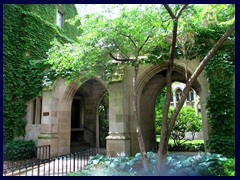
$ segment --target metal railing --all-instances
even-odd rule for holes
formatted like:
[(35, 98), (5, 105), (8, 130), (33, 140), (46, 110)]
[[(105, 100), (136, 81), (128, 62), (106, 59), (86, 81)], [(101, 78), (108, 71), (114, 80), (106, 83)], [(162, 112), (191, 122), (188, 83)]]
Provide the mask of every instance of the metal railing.
[[(38, 160), (50, 159), (50, 145), (46, 145), (42, 146), (37, 146), (33, 148), (23, 148), (18, 150), (12, 149), (12, 151), (6, 152), (9, 154), (5, 154), (9, 157), (13, 156), (17, 154), (18, 155), (17, 159), (13, 160), (4, 161), (4, 169), (8, 169), (21, 167), (25, 164), (27, 164), (30, 162)], [(28, 154), (26, 157), (26, 152), (28, 152)], [(22, 155), (24, 156), (21, 156)]]
[(50, 150), (50, 145), (46, 145), (42, 146), (37, 146), (36, 148), (36, 152), (35, 153), (37, 158), (42, 160), (43, 159), (48, 159), (51, 157), (50, 154), (51, 156), (50, 152), (51, 148)]
[(3, 174), (5, 176), (63, 176), (67, 174), (67, 173), (74, 172), (80, 170), (82, 170), (86, 164), (87, 164), (90, 157), (97, 154), (97, 149), (95, 148), (92, 148), (78, 152), (73, 153), (59, 156), (47, 159), (39, 159), (35, 161), (20, 165), (21, 166), (13, 166), (9, 168), (4, 169)]

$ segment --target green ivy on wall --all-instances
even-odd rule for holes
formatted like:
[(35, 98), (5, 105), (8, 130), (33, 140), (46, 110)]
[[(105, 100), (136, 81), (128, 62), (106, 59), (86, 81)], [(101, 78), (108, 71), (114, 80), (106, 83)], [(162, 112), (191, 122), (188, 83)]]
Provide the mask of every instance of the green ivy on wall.
[(234, 100), (235, 95), (233, 87), (234, 66), (232, 62), (232, 58), (231, 55), (223, 51), (219, 51), (211, 60), (208, 65), (206, 69), (206, 73), (210, 85), (209, 90), (210, 88), (210, 93), (208, 97), (207, 105), (208, 115), (208, 121), (210, 125), (211, 129), (209, 137), (208, 145), (211, 151), (219, 153), (224, 155), (227, 157), (234, 157), (235, 153), (235, 132), (234, 134), (235, 126), (234, 116), (235, 98)]
[[(4, 25), (4, 32), (3, 39), (4, 43), (3, 80), (4, 81), (3, 88), (3, 95), (4, 99), (3, 104), (3, 111), (4, 121), (3, 125), (4, 135), (4, 143), (8, 142), (14, 139), (14, 137), (24, 136), (26, 132), (25, 133), (26, 120), (24, 119), (26, 106), (25, 102), (41, 94), (43, 86), (43, 78), (46, 74), (50, 74), (50, 78), (54, 79), (54, 73), (45, 61), (47, 55), (46, 53), (51, 46), (50, 43), (56, 37), (61, 43), (74, 42), (78, 34), (79, 36), (80, 31), (70, 25), (66, 24), (62, 29), (54, 25), (56, 20), (57, 5), (4, 5), (3, 19)], [(70, 18), (76, 16), (76, 10), (74, 5), (62, 5), (62, 10), (67, 13), (65, 18)]]
[[(235, 110), (235, 90), (234, 86), (235, 62), (235, 51), (234, 47), (235, 39), (235, 35), (232, 35), (219, 49), (215, 55), (211, 59), (208, 63), (205, 69), (205, 75), (209, 83), (209, 95), (207, 101), (207, 105), (208, 121), (210, 126), (210, 130), (209, 139), (207, 143), (208, 148), (213, 152), (222, 154), (227, 157), (235, 157), (235, 116), (234, 118)], [(198, 37), (206, 37), (204, 38), (199, 38), (196, 43), (199, 44), (198, 49), (198, 54), (204, 56), (207, 52), (220, 37), (227, 28), (224, 26), (221, 25), (217, 26), (210, 26), (207, 28), (203, 28), (199, 29)], [(208, 38), (209, 42), (205, 43)]]

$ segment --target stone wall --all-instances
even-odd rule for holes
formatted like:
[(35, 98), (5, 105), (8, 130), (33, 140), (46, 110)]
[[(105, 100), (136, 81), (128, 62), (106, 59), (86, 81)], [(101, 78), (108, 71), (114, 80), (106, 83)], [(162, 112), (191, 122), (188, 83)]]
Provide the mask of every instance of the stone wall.
[[(107, 155), (112, 156), (116, 156), (121, 153), (128, 155), (134, 155), (139, 149), (136, 133), (133, 113), (132, 108), (132, 87), (133, 67), (126, 67), (124, 70), (124, 75), (123, 79), (109, 83), (108, 86), (99, 79), (94, 79), (86, 80), (82, 83), (71, 83), (67, 85), (63, 79), (57, 79), (52, 88), (43, 92), (42, 103), (42, 120), (41, 124), (35, 127), (34, 133), (28, 132), (28, 138), (36, 138), (38, 135), (38, 145), (51, 145), (51, 154), (56, 155), (65, 154), (70, 152), (71, 120), (71, 104), (75, 94), (81, 95), (84, 99), (84, 140), (94, 146), (99, 146), (99, 130), (98, 107), (101, 100), (107, 91), (109, 92), (109, 134), (107, 138)], [(156, 99), (161, 90), (165, 85), (166, 67), (164, 63), (160, 65), (141, 65), (138, 76), (137, 87), (138, 108), (140, 117), (140, 122), (147, 151), (156, 150), (155, 129), (155, 121), (154, 108)], [(209, 130), (207, 120), (207, 116), (205, 108), (208, 91), (208, 85), (206, 80), (201, 73), (193, 87), (200, 97), (201, 103), (203, 122), (203, 138), (207, 141)], [(183, 60), (178, 60), (174, 66), (173, 77), (173, 81), (186, 82), (185, 75), (185, 64)], [(188, 62), (189, 75), (193, 72), (199, 63), (198, 59)], [(29, 125), (28, 129), (34, 126)]]

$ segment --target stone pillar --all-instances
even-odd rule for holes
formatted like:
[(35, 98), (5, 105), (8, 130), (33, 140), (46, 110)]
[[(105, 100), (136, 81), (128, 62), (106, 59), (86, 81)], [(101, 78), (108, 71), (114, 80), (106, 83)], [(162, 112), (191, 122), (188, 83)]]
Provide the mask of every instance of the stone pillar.
[(117, 81), (119, 82), (114, 82), (110, 83), (109, 88), (109, 136), (106, 138), (107, 142), (107, 156), (118, 156), (118, 154), (122, 154), (123, 153), (126, 155), (130, 155), (130, 139), (128, 123), (128, 117), (124, 111), (127, 105), (126, 100), (126, 94), (127, 90), (123, 88), (123, 82), (121, 81)]
[(40, 134), (38, 137), (38, 146), (47, 145), (51, 145), (51, 157), (58, 155), (58, 123), (56, 122), (56, 118), (57, 114), (53, 111), (52, 107), (56, 106), (57, 103), (53, 101), (52, 92), (53, 91), (45, 91), (43, 92), (42, 107), (42, 120), (40, 130)]
[(195, 91), (193, 91), (194, 93), (194, 101), (193, 99), (195, 111), (196, 117), (198, 114), (198, 108), (197, 95)]
[(206, 100), (207, 99), (201, 98), (201, 105), (202, 119), (202, 123), (203, 137), (205, 144), (204, 142), (205, 149), (204, 147), (205, 151), (206, 152), (208, 152), (209, 151), (206, 146), (206, 142), (209, 138), (209, 131), (210, 129), (209, 124), (207, 120), (206, 104)]
[(175, 108), (177, 104), (176, 99), (176, 91), (174, 91), (173, 94), (173, 100), (174, 106)]

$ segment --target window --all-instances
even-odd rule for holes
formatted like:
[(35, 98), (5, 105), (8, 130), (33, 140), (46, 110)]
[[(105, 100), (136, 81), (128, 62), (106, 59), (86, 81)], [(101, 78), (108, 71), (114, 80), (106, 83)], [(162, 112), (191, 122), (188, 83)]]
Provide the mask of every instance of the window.
[(63, 13), (59, 11), (57, 13), (57, 26), (62, 27), (63, 27)]
[(171, 98), (170, 102), (173, 102), (173, 93), (171, 93)]
[(177, 89), (176, 92), (176, 101), (178, 102), (180, 99), (182, 95), (182, 90), (181, 89)]
[(32, 124), (41, 124), (41, 117), (42, 105), (42, 101), (41, 97), (39, 97), (35, 98), (32, 102)]
[(187, 97), (187, 100), (190, 101), (194, 101), (194, 93), (192, 89), (191, 89)]

